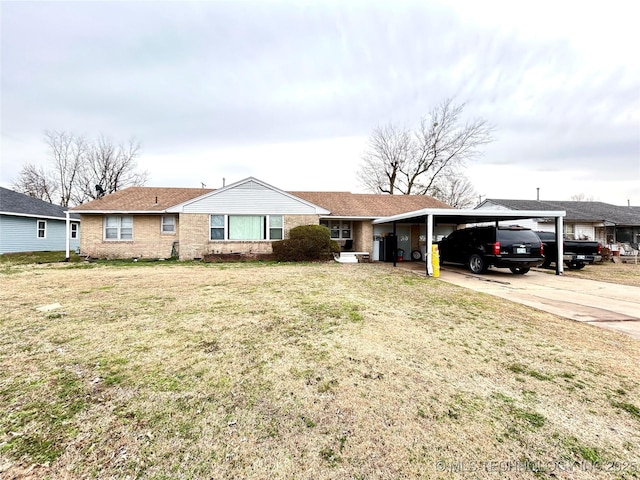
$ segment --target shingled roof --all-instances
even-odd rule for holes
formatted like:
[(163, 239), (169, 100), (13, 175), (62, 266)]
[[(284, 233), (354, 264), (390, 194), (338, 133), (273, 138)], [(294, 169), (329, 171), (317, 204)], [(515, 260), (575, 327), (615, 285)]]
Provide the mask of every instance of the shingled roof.
[[(348, 192), (286, 192), (294, 196), (330, 211), (332, 216), (347, 217), (379, 218), (427, 208), (453, 208), (448, 205), (430, 196), (416, 195), (397, 195), (355, 194)], [(162, 212), (174, 206), (213, 191), (212, 189), (190, 188), (142, 187), (129, 187), (76, 207), (71, 210), (82, 212)]]
[(171, 207), (213, 191), (212, 189), (192, 188), (150, 187), (129, 187), (107, 195), (103, 197), (75, 207), (71, 210), (86, 211), (94, 211), (117, 212), (121, 211), (132, 212), (161, 212)]
[(602, 222), (612, 223), (618, 225), (640, 225), (640, 207), (630, 207), (618, 206), (601, 202), (579, 201), (550, 201), (501, 199), (486, 199), (483, 203), (489, 202), (495, 204), (501, 205), (512, 210), (565, 210), (566, 214), (565, 221)]
[(380, 218), (428, 208), (454, 208), (430, 196), (422, 195), (393, 195), (371, 194), (356, 194), (348, 192), (287, 192), (312, 203), (323, 207), (331, 212), (331, 216), (348, 217)]
[[(66, 208), (2, 187), (0, 187), (0, 213), (19, 216), (28, 216), (66, 220)], [(70, 218), (77, 220), (80, 216), (71, 214)]]

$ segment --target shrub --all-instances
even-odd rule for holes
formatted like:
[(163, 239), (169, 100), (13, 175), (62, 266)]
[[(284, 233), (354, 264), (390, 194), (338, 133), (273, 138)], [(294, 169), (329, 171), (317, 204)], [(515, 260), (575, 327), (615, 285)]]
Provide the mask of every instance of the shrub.
[(307, 261), (328, 260), (332, 258), (333, 253), (339, 252), (340, 248), (336, 241), (330, 239), (330, 230), (326, 227), (319, 225), (306, 225), (296, 227), (290, 230), (289, 235), (289, 239), (273, 242), (273, 254), (276, 261)]

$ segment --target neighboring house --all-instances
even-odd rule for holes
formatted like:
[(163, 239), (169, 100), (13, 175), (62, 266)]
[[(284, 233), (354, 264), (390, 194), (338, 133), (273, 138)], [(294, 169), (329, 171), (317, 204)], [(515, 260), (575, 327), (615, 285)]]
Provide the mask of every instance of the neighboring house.
[[(176, 256), (182, 260), (202, 258), (210, 253), (271, 253), (271, 241), (288, 238), (290, 229), (300, 225), (321, 224), (328, 226), (332, 237), (348, 250), (374, 252), (374, 239), (390, 232), (390, 226), (374, 226), (371, 221), (383, 217), (428, 208), (452, 208), (430, 196), (414, 195), (397, 195), (353, 194), (346, 192), (286, 192), (251, 177), (216, 190), (187, 188), (131, 187), (76, 207), (71, 210), (81, 216), (83, 227), (81, 253), (96, 258), (132, 258), (136, 257), (165, 258)], [(397, 231), (399, 248), (404, 248), (406, 260), (413, 249), (418, 249), (424, 243), (425, 225), (404, 225)], [(448, 232), (445, 227), (440, 227), (443, 235)]]
[[(64, 251), (66, 247), (66, 208), (56, 205), (4, 188), (0, 186), (0, 254), (9, 253), (43, 251)], [(80, 216), (74, 213), (70, 218), (70, 248), (75, 250), (80, 245)]]
[[(477, 209), (508, 210), (563, 210), (567, 212), (564, 221), (564, 234), (566, 238), (596, 240), (605, 245), (614, 245), (618, 243), (630, 243), (636, 250), (640, 241), (640, 207), (618, 206), (601, 202), (581, 201), (549, 201), (527, 200), (497, 199), (486, 199), (476, 207)], [(543, 231), (553, 231), (555, 227), (552, 219), (538, 218), (519, 222), (524, 226)]]

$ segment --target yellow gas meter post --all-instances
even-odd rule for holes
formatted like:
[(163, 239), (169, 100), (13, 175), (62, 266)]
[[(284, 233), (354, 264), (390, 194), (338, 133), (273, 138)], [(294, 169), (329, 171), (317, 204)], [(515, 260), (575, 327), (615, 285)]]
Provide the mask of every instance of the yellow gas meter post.
[(436, 278), (440, 276), (440, 262), (438, 246), (437, 244), (433, 244), (432, 247), (432, 265), (433, 277), (437, 277)]

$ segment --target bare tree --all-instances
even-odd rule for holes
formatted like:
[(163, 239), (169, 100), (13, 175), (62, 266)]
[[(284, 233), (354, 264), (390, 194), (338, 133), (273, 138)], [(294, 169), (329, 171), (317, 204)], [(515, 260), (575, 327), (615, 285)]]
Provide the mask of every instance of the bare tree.
[(370, 190), (377, 193), (384, 193), (395, 194), (397, 189), (399, 193), (405, 193), (400, 190), (400, 176), (411, 160), (413, 153), (413, 144), (410, 131), (390, 124), (377, 127), (370, 138), (368, 148), (363, 157), (363, 164), (360, 174), (361, 183)]
[[(137, 186), (144, 185), (148, 178), (148, 172), (139, 172), (135, 170), (140, 152), (140, 145), (137, 141), (132, 139), (125, 145), (115, 146), (111, 139), (101, 136), (96, 142), (89, 146), (86, 155), (86, 161), (79, 173), (75, 202), (80, 203), (90, 199), (98, 198), (102, 193), (109, 194), (128, 186)], [(96, 190), (99, 185), (102, 191)]]
[(361, 184), (367, 189), (376, 193), (403, 194), (434, 194), (437, 180), (442, 176), (450, 175), (466, 165), (466, 162), (480, 154), (480, 147), (492, 141), (493, 128), (485, 119), (476, 119), (462, 124), (461, 115), (465, 105), (454, 105), (452, 99), (447, 99), (421, 119), (420, 127), (414, 131), (391, 124), (376, 128), (369, 140), (368, 147), (363, 156), (363, 161), (359, 177)]
[(21, 170), (17, 179), (12, 182), (12, 188), (16, 191), (50, 203), (54, 203), (58, 189), (56, 182), (51, 177), (41, 166), (37, 166), (33, 164), (25, 164)]
[(50, 153), (53, 166), (53, 174), (55, 177), (60, 197), (60, 205), (65, 207), (69, 206), (72, 196), (75, 196), (75, 190), (79, 173), (84, 165), (84, 161), (87, 150), (87, 145), (83, 137), (79, 137), (65, 132), (47, 131), (45, 134), (46, 140)]
[(12, 185), (17, 191), (64, 206), (79, 204), (98, 197), (96, 186), (99, 185), (104, 193), (111, 193), (128, 186), (145, 184), (149, 173), (136, 171), (137, 161), (141, 150), (139, 142), (132, 139), (125, 145), (115, 146), (111, 139), (103, 136), (93, 142), (88, 142), (84, 137), (65, 132), (47, 131), (45, 135), (45, 141), (48, 147), (51, 165), (49, 170), (29, 164), (24, 166), (18, 178)]
[(473, 186), (467, 177), (460, 172), (448, 171), (444, 174), (439, 176), (433, 184), (431, 191), (431, 195), (453, 207), (458, 208), (471, 208), (476, 204), (477, 194)]

